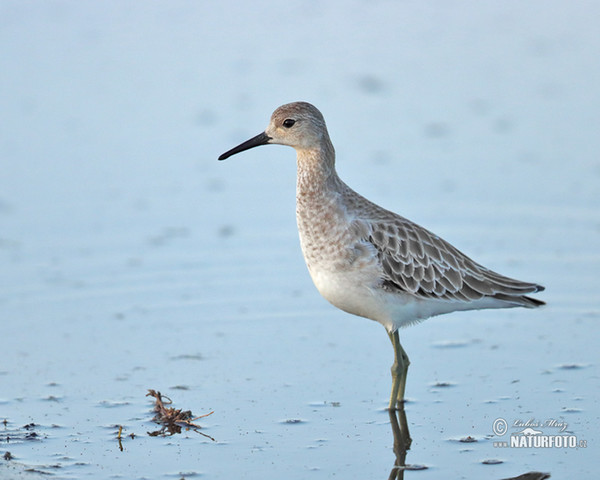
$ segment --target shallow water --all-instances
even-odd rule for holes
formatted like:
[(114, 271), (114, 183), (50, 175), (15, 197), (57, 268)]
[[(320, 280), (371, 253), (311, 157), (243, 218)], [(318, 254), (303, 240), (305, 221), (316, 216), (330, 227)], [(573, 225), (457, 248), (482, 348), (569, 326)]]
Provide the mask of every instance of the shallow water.
[[(273, 108), (286, 101), (306, 98), (324, 110), (338, 155), (340, 176), (364, 195), (434, 230), (482, 263), (512, 276), (545, 284), (545, 309), (472, 312), (437, 317), (402, 331), (402, 342), (411, 359), (407, 388), (406, 418), (412, 441), (405, 463), (428, 468), (405, 471), (404, 478), (508, 478), (531, 471), (550, 472), (553, 478), (587, 478), (596, 468), (599, 376), (597, 363), (600, 224), (598, 141), (598, 65), (590, 59), (600, 44), (589, 13), (575, 6), (529, 18), (521, 4), (474, 12), (469, 3), (431, 7), (356, 4), (331, 32), (324, 28), (338, 13), (328, 7), (310, 14), (303, 3), (230, 13), (231, 5), (198, 10), (179, 2), (153, 7), (112, 5), (112, 10), (66, 2), (31, 9), (18, 2), (2, 2), (1, 52), (0, 207), (0, 421), (0, 453), (10, 452), (12, 460), (0, 460), (0, 477), (56, 478), (388, 478), (396, 462), (392, 424), (386, 408), (393, 351), (381, 325), (337, 311), (318, 296), (303, 265), (294, 220), (294, 153), (283, 147), (264, 147), (219, 164), (217, 155), (263, 129)], [(147, 432), (157, 430), (147, 389), (161, 390), (178, 408), (212, 416), (197, 420), (207, 438), (192, 430), (170, 437), (150, 437)], [(523, 429), (527, 421), (548, 436), (563, 428), (578, 439), (576, 448), (503, 448), (494, 445)], [(494, 436), (493, 424), (499, 418), (506, 420), (508, 433)], [(294, 42), (309, 24), (313, 36), (300, 45)], [(564, 427), (542, 425), (553, 419)]]

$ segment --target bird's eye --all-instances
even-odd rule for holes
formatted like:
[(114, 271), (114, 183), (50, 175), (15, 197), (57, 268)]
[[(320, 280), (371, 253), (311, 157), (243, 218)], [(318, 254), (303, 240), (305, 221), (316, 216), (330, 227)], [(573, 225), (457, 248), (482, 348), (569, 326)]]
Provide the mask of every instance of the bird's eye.
[(293, 119), (285, 119), (283, 122), (283, 126), (286, 128), (290, 128), (294, 125), (296, 121)]

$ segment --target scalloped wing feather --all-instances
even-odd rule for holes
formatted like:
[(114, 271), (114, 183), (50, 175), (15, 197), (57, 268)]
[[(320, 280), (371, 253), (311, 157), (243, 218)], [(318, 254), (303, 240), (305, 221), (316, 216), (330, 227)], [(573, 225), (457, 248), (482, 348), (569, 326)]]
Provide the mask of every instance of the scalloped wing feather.
[(382, 219), (366, 224), (362, 221), (363, 226), (362, 231), (369, 233), (364, 239), (372, 244), (375, 248), (384, 273), (383, 282), (384, 288), (395, 288), (412, 294), (420, 298), (470, 302), (489, 297), (511, 304), (532, 307), (542, 305), (541, 301), (523, 296), (527, 294), (543, 291), (543, 287), (533, 283), (519, 281), (496, 273), (478, 264), (443, 239), (423, 228), (395, 214), (393, 219)]

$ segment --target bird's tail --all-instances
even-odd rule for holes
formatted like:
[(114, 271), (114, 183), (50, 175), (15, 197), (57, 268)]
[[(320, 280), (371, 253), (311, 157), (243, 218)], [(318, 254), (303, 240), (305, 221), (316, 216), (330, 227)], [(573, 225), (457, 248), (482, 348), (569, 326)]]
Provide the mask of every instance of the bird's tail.
[[(517, 306), (528, 308), (536, 308), (542, 306), (546, 304), (545, 302), (528, 296), (522, 295), (513, 295), (500, 293), (496, 293), (493, 297), (511, 304)], [(532, 293), (540, 292), (544, 290), (544, 287), (540, 286)]]

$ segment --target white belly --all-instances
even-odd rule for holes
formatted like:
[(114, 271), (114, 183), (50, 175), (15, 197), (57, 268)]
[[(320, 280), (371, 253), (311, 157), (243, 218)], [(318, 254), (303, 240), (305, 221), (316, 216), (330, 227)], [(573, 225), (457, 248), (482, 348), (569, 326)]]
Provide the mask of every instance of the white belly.
[(458, 310), (465, 310), (490, 307), (482, 304), (461, 302), (451, 302), (435, 299), (422, 299), (410, 294), (385, 290), (379, 284), (378, 269), (373, 266), (357, 270), (343, 271), (331, 271), (320, 268), (308, 267), (314, 283), (321, 295), (332, 304), (343, 311), (379, 322), (389, 331), (394, 331), (402, 327), (410, 325), (433, 316)]
[(371, 269), (334, 272), (308, 266), (313, 281), (320, 294), (333, 305), (346, 312), (383, 323), (388, 323), (388, 313), (380, 297), (380, 289), (376, 287), (375, 278)]

